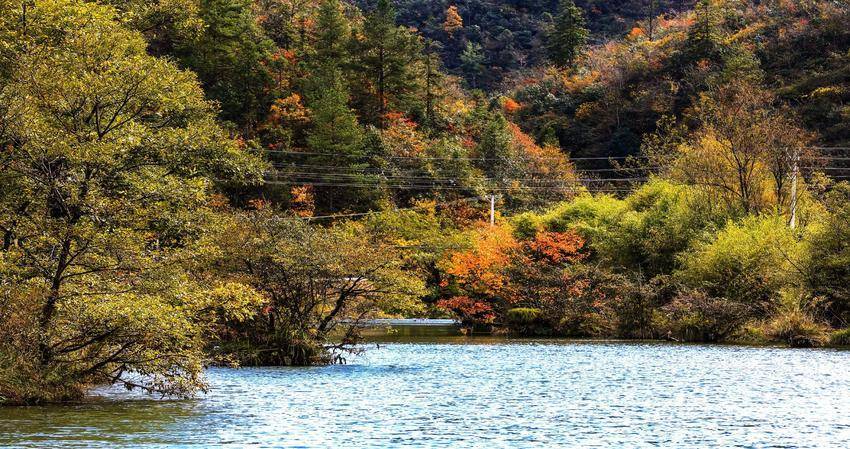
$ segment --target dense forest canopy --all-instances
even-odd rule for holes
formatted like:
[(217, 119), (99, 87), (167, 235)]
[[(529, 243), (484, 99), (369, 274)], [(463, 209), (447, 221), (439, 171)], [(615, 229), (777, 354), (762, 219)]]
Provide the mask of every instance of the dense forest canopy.
[[(475, 83), (474, 87), (495, 88), (505, 79), (510, 79), (516, 71), (541, 65), (547, 63), (546, 40), (557, 14), (558, 0), (515, 1), (487, 0), (433, 1), (429, 0), (403, 0), (396, 3), (399, 23), (416, 28), (423, 37), (440, 44), (439, 51), (448, 72)], [(617, 0), (613, 1), (579, 0), (574, 3), (583, 11), (594, 42), (602, 42), (610, 38), (623, 36), (639, 22), (669, 13), (687, 11), (693, 4), (693, 0)], [(464, 55), (469, 56), (468, 48), (474, 48), (480, 56), (480, 67), (468, 64)], [(374, 0), (358, 0), (357, 4), (367, 10), (374, 4)]]
[(209, 364), (305, 364), (342, 362), (347, 351), (357, 351), (359, 321), (373, 317), (455, 317), (468, 329), (517, 334), (781, 343), (797, 346), (850, 343), (850, 187), (850, 7), (842, 0), (730, 0), (512, 1), (180, 0), (143, 1), (0, 0), (0, 402), (33, 402), (76, 398), (98, 383), (117, 383), (151, 392), (184, 395), (204, 388), (203, 367)]

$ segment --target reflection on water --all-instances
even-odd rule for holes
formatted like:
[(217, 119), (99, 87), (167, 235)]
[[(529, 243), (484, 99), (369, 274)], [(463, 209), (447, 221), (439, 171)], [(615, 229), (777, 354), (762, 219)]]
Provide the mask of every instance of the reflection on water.
[(214, 390), (194, 400), (174, 401), (143, 400), (116, 390), (100, 391), (98, 400), (84, 405), (0, 409), (0, 447), (423, 447), (717, 447), (850, 447), (850, 352), (642, 343), (477, 339), (449, 338), (427, 343), (382, 343), (343, 366), (292, 368), (211, 369), (208, 374)]

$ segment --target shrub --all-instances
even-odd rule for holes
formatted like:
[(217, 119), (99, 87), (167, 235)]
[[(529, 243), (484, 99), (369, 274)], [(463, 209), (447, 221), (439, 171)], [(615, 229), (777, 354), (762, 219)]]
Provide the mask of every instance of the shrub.
[[(687, 249), (699, 235), (715, 226), (712, 220), (717, 216), (712, 210), (710, 203), (703, 201), (692, 188), (658, 179), (652, 179), (624, 200), (603, 196), (592, 197), (584, 196), (554, 208), (533, 223), (554, 231), (574, 230), (587, 239), (596, 257), (611, 267), (620, 267), (641, 272), (651, 277), (660, 274), (668, 274), (676, 267), (676, 254)], [(517, 221), (529, 228), (532, 223), (528, 217)]]
[(617, 295), (614, 299), (613, 306), (616, 317), (616, 333), (618, 337), (626, 338), (649, 339), (659, 337), (653, 326), (654, 313), (660, 306), (669, 302), (669, 298), (675, 293), (675, 287), (668, 276), (658, 276), (647, 282), (641, 279), (631, 280), (621, 277), (613, 286), (617, 291)]
[(842, 182), (836, 186), (826, 199), (826, 206), (831, 212), (822, 227), (818, 227), (809, 237), (810, 259), (807, 265), (807, 282), (815, 295), (823, 298), (818, 310), (833, 326), (846, 326), (850, 321), (850, 183)]
[(600, 243), (600, 251), (616, 265), (634, 270), (639, 270), (648, 276), (671, 273), (676, 267), (676, 255), (690, 247), (695, 239), (715, 226), (712, 220), (717, 216), (713, 213), (711, 203), (705, 200), (692, 188), (657, 179), (653, 179), (642, 186), (626, 199), (628, 210), (622, 215), (617, 232), (608, 240)]
[(505, 323), (511, 331), (521, 335), (548, 335), (552, 333), (552, 327), (543, 316), (543, 312), (540, 309), (534, 308), (521, 307), (510, 309), (506, 312), (505, 319)]
[(602, 242), (611, 237), (621, 214), (625, 211), (626, 205), (623, 201), (607, 195), (597, 196), (583, 195), (569, 202), (560, 204), (543, 215), (540, 220), (545, 229), (555, 232), (575, 231), (594, 245), (598, 242)]
[(809, 314), (800, 309), (782, 311), (766, 324), (765, 334), (773, 340), (782, 342), (794, 347), (816, 347), (821, 346), (827, 342), (829, 337), (827, 331), (828, 327), (823, 324), (818, 322)]
[(531, 324), (539, 320), (542, 316), (542, 311), (539, 309), (522, 307), (518, 308), (509, 309), (506, 314), (506, 321), (511, 324), (524, 325)]
[(774, 311), (779, 301), (780, 292), (784, 287), (798, 283), (796, 268), (802, 255), (801, 246), (790, 229), (780, 217), (751, 217), (740, 223), (730, 222), (713, 241), (697, 245), (694, 250), (681, 256), (682, 268), (676, 275), (686, 286), (702, 290), (709, 296), (726, 299), (732, 302), (743, 304), (749, 309), (765, 317)]
[(656, 314), (653, 320), (657, 334), (689, 342), (716, 342), (725, 340), (756, 315), (752, 307), (746, 304), (708, 295), (704, 292), (697, 290), (680, 292), (671, 302), (660, 309)]
[(830, 344), (837, 346), (850, 346), (850, 328), (845, 329), (833, 332), (830, 336)]

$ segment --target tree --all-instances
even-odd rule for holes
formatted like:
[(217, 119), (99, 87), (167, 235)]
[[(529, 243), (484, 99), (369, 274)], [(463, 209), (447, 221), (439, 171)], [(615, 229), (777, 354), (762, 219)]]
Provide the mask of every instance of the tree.
[(491, 323), (497, 318), (497, 314), (506, 310), (505, 299), (501, 294), (508, 280), (502, 271), (509, 262), (511, 253), (517, 244), (508, 227), (499, 226), (494, 228), (479, 229), (472, 237), (472, 244), (469, 250), (456, 252), (444, 263), (443, 270), (445, 274), (443, 284), (446, 297), (437, 302), (437, 306), (456, 313), (467, 326)]
[[(325, 168), (305, 170), (296, 166), (289, 172), (284, 171), (294, 183), (316, 184), (316, 206), (319, 211), (331, 211), (345, 209), (368, 209), (380, 195), (375, 176), (365, 172), (361, 169), (368, 167), (367, 152), (367, 140), (354, 112), (348, 105), (349, 97), (348, 90), (343, 82), (340, 70), (332, 67), (323, 67), (311, 81), (308, 105), (311, 111), (312, 122), (306, 138), (308, 148), (313, 155), (296, 157), (295, 164), (306, 162), (310, 165)], [(332, 184), (344, 184), (339, 187)], [(342, 170), (343, 174), (335, 173)]]
[(250, 0), (201, 0), (200, 15), (205, 24), (204, 31), (196, 38), (179, 47), (176, 52), (179, 60), (197, 74), (208, 97), (220, 103), (221, 117), (242, 127), (243, 133), (250, 136), (268, 109), (272, 99), (267, 88), (271, 85), (271, 77), (263, 62), (270, 58), (273, 45), (256, 23), (252, 14)]
[(148, 44), (148, 51), (155, 56), (172, 56), (177, 48), (195, 39), (202, 34), (205, 24), (201, 16), (199, 0), (159, 0), (155, 1), (139, 0), (113, 0), (105, 3), (114, 6), (129, 28), (142, 32)]
[(316, 50), (315, 65), (317, 70), (333, 67), (339, 68), (350, 63), (349, 49), (350, 37), (350, 28), (347, 20), (343, 14), (341, 5), (339, 0), (323, 0), (320, 5), (316, 24), (318, 33), (315, 45)]
[(366, 84), (372, 86), (368, 93), (372, 98), (365, 102), (370, 105), (370, 122), (376, 124), (380, 130), (385, 127), (385, 115), (393, 109), (400, 110), (408, 109), (412, 94), (420, 91), (418, 73), (415, 69), (420, 59), (422, 43), (417, 35), (395, 24), (396, 12), (389, 0), (379, 0), (375, 10), (367, 15), (363, 25), (362, 39), (359, 43), (359, 58), (358, 65), (368, 80)]
[(791, 166), (790, 151), (804, 146), (808, 134), (797, 126), (793, 116), (785, 109), (775, 107), (773, 96), (767, 91), (744, 81), (738, 81), (714, 88), (708, 94), (703, 94), (695, 110), (695, 114), (701, 124), (691, 141), (679, 148), (679, 156), (673, 163), (673, 175), (689, 183), (701, 186), (721, 198), (731, 207), (744, 214), (763, 210), (768, 206), (781, 207), (786, 200), (789, 187), (787, 181)]
[(323, 73), (315, 77), (308, 100), (312, 118), (312, 125), (307, 137), (307, 141), (310, 149), (315, 152), (334, 154), (333, 159), (340, 160), (356, 155), (360, 149), (360, 143), (363, 137), (362, 132), (353, 111), (348, 105), (349, 97), (348, 91), (343, 83), (341, 72), (333, 67), (323, 67)]
[(439, 98), (444, 90), (441, 86), (445, 80), (445, 76), (440, 70), (441, 60), (437, 51), (440, 47), (439, 44), (427, 38), (423, 50), (424, 67), (425, 73), (424, 72), (425, 118), (424, 122), (428, 126), (434, 126), (436, 118), (435, 115), (435, 103)]
[(547, 49), (551, 60), (556, 64), (563, 67), (568, 67), (572, 66), (588, 39), (589, 31), (585, 26), (585, 20), (582, 10), (576, 6), (572, 0), (560, 0), (558, 11), (547, 37)]
[(685, 44), (685, 52), (688, 62), (694, 62), (704, 60), (718, 62), (723, 43), (722, 42), (721, 17), (718, 9), (713, 0), (699, 0), (695, 6), (693, 14), (694, 16), (694, 22), (688, 30), (687, 40)]
[(445, 12), (446, 17), (443, 23), (443, 29), (451, 38), (455, 32), (463, 28), (463, 20), (458, 11), (458, 6), (452, 5), (447, 8), (446, 13)]
[[(195, 244), (212, 218), (210, 199), (212, 179), (259, 180), (263, 167), (215, 124), (215, 106), (207, 101), (193, 74), (178, 69), (172, 62), (149, 56), (141, 34), (123, 29), (114, 9), (95, 3), (53, 0), (36, 3), (29, 11), (24, 33), (20, 3), (2, 3), (0, 17), (11, 17), (20, 50), (13, 55), (11, 77), (0, 81), (0, 135), (0, 225), (5, 236), (0, 254), (0, 354), (0, 396), (23, 402), (73, 397), (94, 383), (117, 383), (163, 393), (186, 394), (202, 387), (203, 346), (211, 316), (219, 309), (237, 314), (258, 296), (232, 282), (201, 283), (190, 266), (205, 250)], [(13, 48), (3, 32), (0, 47)]]
[(301, 219), (280, 217), (267, 208), (238, 215), (216, 238), (212, 244), (223, 249), (217, 264), (222, 270), (239, 274), (268, 299), (253, 319), (243, 322), (228, 322), (228, 331), (221, 334), (224, 347), (246, 345), (251, 349), (234, 354), (245, 364), (264, 365), (305, 365), (342, 362), (342, 353), (354, 350), (362, 320), (422, 293), (422, 284), (413, 273), (406, 271), (399, 253), (392, 245), (374, 241), (360, 224), (344, 223), (328, 227), (313, 226)]
[(810, 259), (806, 266), (806, 280), (815, 295), (820, 298), (818, 307), (826, 320), (834, 326), (850, 327), (850, 185), (846, 182), (840, 182), (830, 191), (825, 202), (829, 214), (824, 225), (809, 237)]
[(467, 40), (466, 46), (460, 56), (461, 65), (462, 69), (472, 77), (472, 87), (477, 88), (477, 82), (478, 78), (482, 73), (484, 69), (485, 56), (483, 54), (481, 45)]

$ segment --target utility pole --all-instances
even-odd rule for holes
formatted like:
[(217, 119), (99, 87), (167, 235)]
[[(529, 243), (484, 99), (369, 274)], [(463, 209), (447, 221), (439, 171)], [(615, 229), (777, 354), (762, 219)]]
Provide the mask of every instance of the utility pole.
[(490, 224), (491, 226), (495, 226), (495, 194), (491, 194), (490, 197)]
[(797, 218), (797, 189), (799, 166), (799, 153), (796, 147), (793, 151), (792, 160), (792, 174), (790, 206), (790, 216), (789, 225), (791, 229), (795, 229)]

